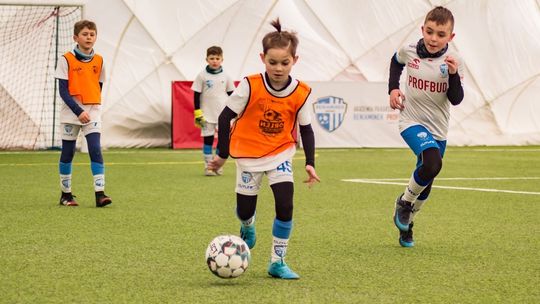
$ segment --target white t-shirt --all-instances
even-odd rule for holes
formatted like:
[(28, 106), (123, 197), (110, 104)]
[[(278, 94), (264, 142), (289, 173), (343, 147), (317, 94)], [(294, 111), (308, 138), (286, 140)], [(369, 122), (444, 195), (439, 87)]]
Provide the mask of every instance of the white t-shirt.
[(223, 71), (219, 73), (215, 74), (210, 73), (205, 69), (197, 76), (192, 85), (191, 89), (196, 92), (201, 93), (200, 98), (200, 109), (202, 110), (205, 120), (210, 123), (218, 123), (218, 118), (225, 105), (225, 102), (228, 97), (227, 92), (231, 92), (235, 89), (233, 80)]
[[(296, 147), (292, 145), (292, 147), (278, 154), (266, 157), (256, 158), (240, 158), (236, 159), (237, 164), (243, 171), (254, 172), (261, 172), (277, 168), (283, 162), (292, 158), (296, 152)], [(243, 78), (225, 105), (240, 116), (247, 104), (250, 94), (250, 87), (247, 78)], [(263, 77), (265, 87), (269, 93), (277, 97), (286, 97), (294, 91), (298, 85), (298, 80), (294, 79), (292, 81), (287, 87), (279, 91), (274, 90), (268, 84), (265, 77)], [(304, 104), (298, 113), (297, 118), (298, 124), (303, 126), (311, 124), (311, 115), (308, 107)]]
[[(68, 106), (63, 101), (60, 112), (60, 123), (67, 123), (79, 125), (82, 125), (78, 118)], [(89, 114), (91, 122), (101, 122), (101, 105), (83, 105), (75, 96), (73, 98), (81, 108)], [(69, 68), (67, 60), (63, 55), (59, 59), (57, 67), (55, 73), (55, 78), (59, 79), (68, 80), (68, 74)], [(105, 74), (105, 64), (103, 64), (99, 80), (99, 82), (104, 83), (106, 79)]]
[(458, 61), (458, 74), (463, 78), (463, 63), (461, 58), (458, 53), (449, 49), (445, 54), (437, 58), (420, 58), (416, 51), (417, 42), (403, 47), (397, 53), (396, 59), (400, 63), (406, 65), (406, 69), (404, 110), (400, 112), (399, 128), (400, 132), (414, 125), (423, 125), (431, 132), (436, 140), (446, 140), (450, 116), (450, 105), (446, 93), (448, 89), (449, 74), (447, 65), (444, 61), (446, 57), (450, 55)]

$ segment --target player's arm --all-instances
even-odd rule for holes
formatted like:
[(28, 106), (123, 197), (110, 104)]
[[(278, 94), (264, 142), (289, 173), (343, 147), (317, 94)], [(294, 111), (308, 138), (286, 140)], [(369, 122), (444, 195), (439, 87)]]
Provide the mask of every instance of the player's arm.
[(405, 65), (398, 62), (397, 57), (396, 59), (397, 53), (394, 53), (394, 54), (391, 59), (390, 65), (389, 78), (388, 90), (388, 94), (390, 94), (392, 90), (397, 89), (399, 90), (400, 86), (400, 78)]
[(65, 103), (72, 111), (78, 118), (81, 123), (86, 123), (90, 122), (90, 117), (88, 113), (81, 108), (69, 93), (68, 84), (68, 80), (64, 79), (58, 79), (59, 85), (59, 92), (62, 99)]
[(215, 171), (219, 170), (225, 163), (225, 162), (229, 156), (230, 131), (231, 127), (231, 120), (237, 117), (237, 113), (236, 113), (227, 106), (226, 106), (221, 113), (218, 119), (218, 134), (217, 153), (213, 160), (208, 163), (208, 169)]
[(201, 93), (199, 92), (194, 91), (194, 110), (199, 110), (200, 108), (200, 97)]
[(204, 114), (200, 108), (200, 99), (201, 93), (196, 91), (194, 91), (194, 120), (195, 126), (199, 128), (203, 128), (206, 121), (204, 117)]
[(315, 168), (315, 142), (314, 133), (311, 124), (311, 115), (309, 110), (305, 103), (298, 112), (297, 117), (299, 128), (301, 138), (306, 161), (305, 162), (305, 169), (308, 176), (304, 183), (307, 183), (308, 187), (310, 187), (316, 182), (320, 182), (320, 179), (317, 175)]
[(237, 117), (237, 113), (236, 113), (227, 106), (226, 106), (219, 116), (218, 123), (218, 142), (217, 146), (218, 152), (218, 156), (223, 159), (227, 159), (229, 155), (230, 132), (231, 126), (231, 120)]
[(399, 83), (401, 75), (405, 65), (399, 62), (397, 58), (397, 52), (391, 57), (389, 76), (388, 90), (390, 107), (393, 109), (398, 109), (402, 110), (404, 108), (402, 102), (405, 98), (399, 87), (400, 87), (400, 83)]
[(448, 84), (448, 89), (446, 94), (448, 99), (452, 105), (459, 105), (462, 101), (464, 97), (464, 91), (461, 82), (461, 77), (459, 74), (458, 68), (459, 64), (457, 60), (451, 56), (449, 56), (444, 59), (448, 66), (449, 77)]
[(315, 144), (314, 133), (310, 123), (306, 125), (301, 125), (299, 126), (301, 138), (305, 156), (306, 161), (305, 162), (305, 168), (309, 178), (303, 182), (308, 184), (308, 187), (310, 187), (316, 182), (320, 182), (320, 179), (317, 174), (315, 170)]

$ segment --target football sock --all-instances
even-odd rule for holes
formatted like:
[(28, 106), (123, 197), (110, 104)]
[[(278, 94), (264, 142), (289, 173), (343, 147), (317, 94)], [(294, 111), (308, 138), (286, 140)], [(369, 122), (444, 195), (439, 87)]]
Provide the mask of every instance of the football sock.
[(418, 198), (415, 202), (413, 206), (413, 213), (411, 215), (411, 221), (415, 220), (414, 219), (414, 218), (421, 209), (424, 204), (427, 200), (428, 199), (422, 200)]
[(282, 239), (274, 236), (273, 239), (272, 243), (271, 262), (272, 263), (278, 262), (284, 260), (286, 253), (288, 245), (288, 239)]
[(97, 193), (99, 191), (104, 191), (105, 187), (105, 183), (104, 166), (102, 163), (91, 162), (91, 168), (93, 176), (94, 184), (94, 189)]
[(76, 141), (66, 140), (62, 140), (62, 149), (60, 157), (59, 167), (60, 181), (61, 191), (65, 193), (71, 193), (72, 168), (72, 161), (75, 153)]
[(281, 221), (276, 218), (274, 221), (272, 230), (273, 238), (271, 253), (271, 263), (277, 262), (284, 259), (287, 251), (288, 243), (293, 224), (292, 220), (287, 222)]
[(71, 175), (72, 169), (72, 164), (71, 162), (67, 163), (60, 162), (59, 165), (60, 179), (60, 183), (61, 191), (65, 193), (70, 193), (71, 191), (71, 185), (72, 173)]
[(104, 191), (105, 186), (104, 165), (103, 159), (101, 151), (100, 140), (100, 133), (94, 132), (86, 135), (86, 139), (88, 144), (88, 149), (91, 162), (91, 169), (93, 177), (94, 183), (94, 189), (96, 192), (100, 191)]
[(205, 166), (213, 159), (212, 150), (212, 145), (203, 144), (203, 152), (205, 164)]
[(406, 187), (403, 195), (402, 200), (409, 202), (414, 202), (417, 198), (430, 182), (431, 181), (423, 181), (418, 175), (418, 167), (413, 173), (409, 181), (409, 183), (407, 187)]

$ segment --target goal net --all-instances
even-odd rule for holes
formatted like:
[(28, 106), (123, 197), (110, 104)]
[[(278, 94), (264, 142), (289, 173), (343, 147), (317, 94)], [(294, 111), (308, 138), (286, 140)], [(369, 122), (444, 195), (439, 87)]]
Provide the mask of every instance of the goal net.
[(59, 132), (59, 109), (62, 101), (58, 93), (54, 72), (59, 56), (73, 48), (73, 24), (82, 18), (82, 6), (63, 6), (27, 4), (0, 4), (0, 149), (42, 149), (55, 148), (61, 146), (61, 140)]

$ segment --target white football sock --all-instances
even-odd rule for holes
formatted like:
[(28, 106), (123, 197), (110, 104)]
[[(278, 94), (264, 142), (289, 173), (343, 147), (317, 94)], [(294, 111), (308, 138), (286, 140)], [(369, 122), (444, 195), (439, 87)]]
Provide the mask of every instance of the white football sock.
[(288, 243), (289, 239), (284, 239), (278, 238), (274, 236), (273, 238), (271, 254), (271, 263), (279, 262), (280, 261), (284, 260), (287, 251)]
[(105, 187), (105, 179), (104, 174), (98, 174), (93, 176), (94, 182), (94, 188), (96, 192), (99, 191), (104, 191)]
[(427, 200), (420, 200), (418, 199), (414, 202), (413, 207), (413, 213), (411, 215), (411, 221), (413, 221), (416, 215), (420, 210), (424, 204)]
[(206, 168), (209, 162), (213, 160), (213, 155), (211, 154), (202, 154), (204, 155), (205, 167)]
[(422, 186), (417, 183), (414, 177), (414, 172), (409, 181), (409, 183), (407, 187), (406, 187), (403, 195), (402, 200), (409, 202), (414, 202), (416, 199), (426, 187), (427, 185), (426, 186)]
[(69, 193), (72, 191), (71, 188), (71, 183), (72, 175), (70, 174), (66, 175), (60, 174), (60, 181), (61, 191), (65, 193)]

